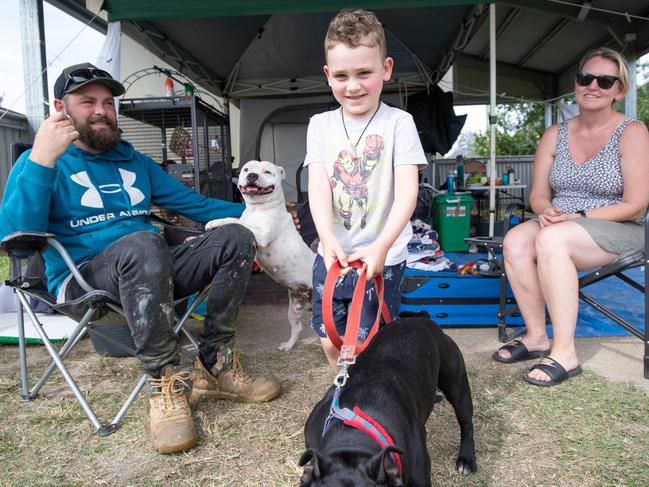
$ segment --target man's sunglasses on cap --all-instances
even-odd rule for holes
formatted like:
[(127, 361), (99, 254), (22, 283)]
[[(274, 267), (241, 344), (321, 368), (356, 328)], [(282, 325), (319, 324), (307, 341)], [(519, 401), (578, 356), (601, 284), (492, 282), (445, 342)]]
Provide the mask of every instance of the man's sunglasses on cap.
[(577, 84), (583, 87), (589, 86), (595, 79), (600, 89), (607, 90), (612, 87), (616, 80), (619, 80), (619, 77), (614, 76), (610, 75), (601, 75), (597, 76), (589, 73), (579, 72), (576, 75), (576, 80)]
[(67, 74), (66, 82), (62, 90), (62, 93), (66, 93), (71, 83), (78, 84), (84, 83), (93, 79), (102, 78), (112, 78), (112, 76), (107, 72), (103, 70), (95, 68), (83, 68), (71, 72)]

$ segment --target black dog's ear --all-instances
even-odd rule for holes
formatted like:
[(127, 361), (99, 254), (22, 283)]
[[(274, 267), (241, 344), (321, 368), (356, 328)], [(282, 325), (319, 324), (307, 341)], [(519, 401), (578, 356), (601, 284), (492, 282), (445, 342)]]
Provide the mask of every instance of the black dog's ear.
[(300, 487), (307, 487), (315, 480), (319, 480), (321, 477), (321, 469), (324, 465), (324, 460), (321, 454), (312, 448), (304, 452), (300, 458), (298, 464), (300, 466), (304, 466), (303, 472), (300, 478)]
[(366, 469), (368, 476), (376, 481), (377, 485), (384, 485), (388, 487), (403, 487), (403, 478), (392, 453), (397, 453), (402, 454), (401, 450), (393, 446), (384, 447), (380, 452), (373, 456), (367, 464)]

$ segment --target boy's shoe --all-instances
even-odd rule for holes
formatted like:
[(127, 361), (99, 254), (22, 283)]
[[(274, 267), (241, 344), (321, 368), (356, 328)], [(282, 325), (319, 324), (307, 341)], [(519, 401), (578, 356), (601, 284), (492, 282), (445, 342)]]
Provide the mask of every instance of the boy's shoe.
[(252, 376), (245, 373), (240, 364), (237, 351), (232, 352), (229, 348), (223, 347), (218, 354), (217, 363), (212, 370), (219, 371), (216, 377), (206, 369), (199, 357), (194, 360), (194, 367), (191, 375), (192, 383), (192, 393), (190, 399), (192, 403), (202, 399), (222, 399), (240, 402), (267, 402), (281, 395), (281, 385), (274, 379), (261, 376)]
[(191, 410), (188, 402), (189, 372), (174, 372), (173, 368), (168, 367), (164, 370), (161, 379), (147, 378), (147, 391), (149, 395), (150, 409), (150, 429), (153, 448), (161, 453), (172, 453), (182, 451), (194, 447), (199, 441), (191, 415)]

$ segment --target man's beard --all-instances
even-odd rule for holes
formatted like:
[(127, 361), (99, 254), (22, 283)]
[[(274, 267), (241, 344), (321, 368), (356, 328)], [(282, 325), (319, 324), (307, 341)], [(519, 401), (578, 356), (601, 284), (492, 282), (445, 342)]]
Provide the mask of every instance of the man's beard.
[[(118, 130), (115, 122), (109, 118), (104, 116), (96, 116), (90, 117), (85, 121), (81, 121), (70, 115), (75, 127), (79, 133), (79, 140), (92, 149), (100, 152), (104, 152), (111, 149), (116, 146), (120, 139), (120, 131)], [(107, 127), (100, 129), (94, 129), (91, 124), (97, 122), (107, 123)]]

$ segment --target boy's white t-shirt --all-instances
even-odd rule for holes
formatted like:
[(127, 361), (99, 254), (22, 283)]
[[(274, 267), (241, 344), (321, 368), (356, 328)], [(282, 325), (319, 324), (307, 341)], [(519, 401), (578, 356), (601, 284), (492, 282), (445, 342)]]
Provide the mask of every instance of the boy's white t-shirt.
[[(335, 237), (348, 255), (374, 242), (383, 229), (394, 201), (394, 166), (410, 164), (423, 165), (427, 163), (412, 116), (405, 111), (382, 104), (368, 126), (369, 118), (365, 120), (345, 120), (344, 127), (340, 108), (313, 116), (309, 123), (307, 137), (307, 153), (304, 164), (324, 163), (330, 180), (321, 182), (332, 186), (333, 222)], [(387, 254), (385, 265), (395, 265), (407, 259), (407, 245), (412, 236), (411, 226), (407, 223)], [(353, 158), (353, 145), (358, 141), (355, 150), (357, 158)], [(322, 256), (322, 243), (317, 250)], [(348, 140), (345, 130), (345, 125), (349, 136)]]

